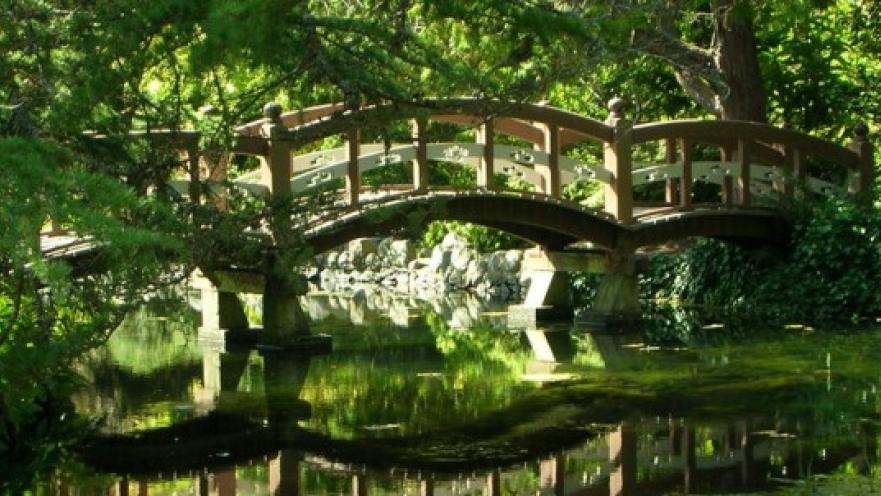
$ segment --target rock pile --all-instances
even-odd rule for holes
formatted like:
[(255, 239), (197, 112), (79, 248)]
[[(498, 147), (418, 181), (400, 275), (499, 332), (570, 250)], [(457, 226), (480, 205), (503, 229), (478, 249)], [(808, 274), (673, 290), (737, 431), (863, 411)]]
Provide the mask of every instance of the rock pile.
[(327, 289), (341, 289), (366, 284), (377, 284), (403, 292), (418, 294), (468, 290), (482, 296), (504, 300), (520, 298), (525, 291), (528, 281), (521, 272), (522, 250), (497, 251), (485, 255), (472, 250), (461, 238), (450, 232), (440, 244), (429, 250), (420, 250), (414, 241), (389, 238), (363, 238), (355, 240), (340, 248), (315, 257), (313, 272), (318, 276), (321, 286)]

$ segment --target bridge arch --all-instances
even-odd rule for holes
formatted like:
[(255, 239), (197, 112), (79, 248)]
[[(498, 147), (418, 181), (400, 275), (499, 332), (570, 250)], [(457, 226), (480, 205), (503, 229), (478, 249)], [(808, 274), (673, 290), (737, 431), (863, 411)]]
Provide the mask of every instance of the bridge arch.
[(461, 192), (438, 192), (420, 196), (404, 195), (379, 202), (370, 208), (358, 210), (318, 226), (306, 233), (305, 239), (318, 254), (357, 238), (388, 234), (409, 226), (418, 227), (435, 220), (455, 220), (469, 222), (503, 230), (530, 242), (552, 249), (561, 249), (575, 242), (589, 242), (604, 250), (631, 252), (641, 248), (694, 237), (714, 238), (741, 244), (785, 245), (789, 241), (790, 227), (786, 220), (772, 212), (753, 211), (737, 212), (693, 212), (689, 214), (661, 218), (631, 226), (622, 226), (602, 212), (541, 195)]
[(409, 226), (418, 227), (435, 220), (453, 220), (469, 222), (503, 230), (529, 242), (557, 249), (578, 241), (589, 241), (603, 248), (614, 249), (621, 231), (614, 221), (593, 210), (579, 208), (573, 204), (554, 201), (542, 195), (518, 195), (460, 192), (438, 192), (419, 196), (405, 195), (379, 203), (373, 207), (356, 211), (312, 229), (305, 237), (316, 252), (324, 252), (355, 238), (387, 234)]

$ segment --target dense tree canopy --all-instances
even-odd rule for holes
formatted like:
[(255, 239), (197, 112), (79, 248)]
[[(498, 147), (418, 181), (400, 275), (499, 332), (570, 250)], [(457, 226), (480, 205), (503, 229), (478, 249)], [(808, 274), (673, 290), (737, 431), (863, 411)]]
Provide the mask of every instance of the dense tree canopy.
[[(354, 107), (382, 101), (415, 102), (430, 96), (479, 96), (509, 100), (546, 101), (574, 112), (605, 118), (607, 101), (618, 94), (629, 101), (628, 113), (635, 121), (688, 117), (710, 117), (786, 123), (824, 137), (840, 140), (858, 120), (877, 131), (881, 101), (881, 6), (873, 0), (208, 0), (0, 0), (0, 450), (26, 438), (35, 411), (49, 408), (46, 391), (54, 386), (51, 371), (107, 337), (125, 311), (174, 283), (203, 257), (232, 249), (259, 254), (260, 247), (235, 238), (244, 226), (259, 222), (267, 209), (220, 212), (210, 204), (195, 207), (175, 200), (172, 194), (142, 195), (149, 187), (157, 191), (182, 159), (155, 141), (128, 139), (130, 130), (197, 129), (205, 155), (228, 144), (233, 126), (259, 117), (264, 103), (277, 100), (288, 110), (337, 100)], [(42, 261), (37, 240), (49, 217), (103, 245), (102, 276), (73, 278), (68, 265)], [(205, 238), (206, 231), (230, 234), (227, 239)], [(18, 384), (13, 377), (40, 377)], [(849, 286), (837, 292), (849, 298)]]

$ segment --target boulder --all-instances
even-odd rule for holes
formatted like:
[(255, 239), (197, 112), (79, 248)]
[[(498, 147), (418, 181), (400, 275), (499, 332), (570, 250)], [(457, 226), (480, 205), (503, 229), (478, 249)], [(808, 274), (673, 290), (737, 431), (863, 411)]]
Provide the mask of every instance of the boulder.
[(336, 268), (338, 261), (339, 253), (334, 251), (330, 251), (332, 252), (327, 253), (326, 260), (326, 267), (332, 269)]
[(370, 253), (365, 256), (363, 262), (364, 267), (368, 270), (373, 271), (378, 270), (380, 267), (379, 259), (376, 253)]
[(432, 251), (428, 266), (429, 267), (436, 271), (442, 271), (450, 265), (451, 253), (440, 246), (435, 246)]
[(487, 262), (487, 276), (491, 284), (501, 284), (507, 277), (506, 269), (507, 265), (505, 261), (505, 252), (497, 251), (489, 255)]
[(466, 287), (466, 283), (465, 278), (462, 272), (455, 270), (448, 270), (444, 278), (446, 284), (449, 289), (462, 289)]
[(486, 279), (486, 261), (482, 259), (471, 259), (465, 272), (465, 281), (468, 287), (474, 287), (478, 285)]
[(350, 256), (350, 260), (354, 263), (359, 263), (361, 259), (372, 253), (376, 253), (378, 245), (380, 241), (379, 238), (360, 238), (352, 240), (348, 243), (347, 250)]
[(523, 254), (521, 250), (509, 250), (505, 252), (504, 258), (506, 267), (506, 270), (510, 276), (520, 272), (521, 264), (523, 258)]
[(451, 251), (456, 248), (461, 247), (467, 247), (467, 243), (459, 236), (452, 232), (448, 232), (441, 241), (440, 246), (446, 250)]
[(343, 251), (338, 255), (337, 260), (337, 265), (340, 269), (345, 270), (352, 270), (351, 257), (348, 251)]
[(450, 262), (453, 268), (463, 272), (467, 270), (469, 264), (474, 257), (474, 252), (465, 246), (458, 246), (451, 250), (451, 258)]
[(312, 265), (313, 264), (316, 268), (321, 269), (325, 267), (326, 258), (326, 254), (318, 254), (313, 257)]
[(394, 238), (383, 238), (377, 245), (376, 253), (381, 260), (386, 260), (390, 258), (391, 248), (392, 243), (394, 242)]
[(389, 247), (389, 258), (394, 266), (399, 267), (406, 267), (408, 263), (415, 259), (417, 255), (416, 244), (410, 240), (397, 240), (392, 242)]

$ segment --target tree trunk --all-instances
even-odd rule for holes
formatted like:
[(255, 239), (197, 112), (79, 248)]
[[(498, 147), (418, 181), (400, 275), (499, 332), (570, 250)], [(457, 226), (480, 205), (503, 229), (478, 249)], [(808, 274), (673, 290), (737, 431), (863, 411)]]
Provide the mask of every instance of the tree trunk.
[(761, 122), (767, 122), (766, 107), (766, 96), (759, 64), (751, 7), (742, 0), (719, 0), (716, 5), (716, 31), (718, 38), (717, 66), (727, 87), (727, 94), (720, 95), (719, 101), (720, 111), (718, 117), (725, 120), (747, 120)]
[(677, 20), (684, 8), (681, 0), (672, 0), (657, 12), (657, 28), (639, 28), (634, 31), (631, 42), (634, 47), (646, 53), (664, 60), (672, 65), (678, 82), (688, 96), (709, 112), (721, 119), (766, 122), (766, 96), (759, 64), (754, 27), (754, 13), (749, 0), (713, 0), (712, 5), (712, 14), (714, 21), (714, 37), (710, 47), (704, 48), (685, 41), (677, 27)]

